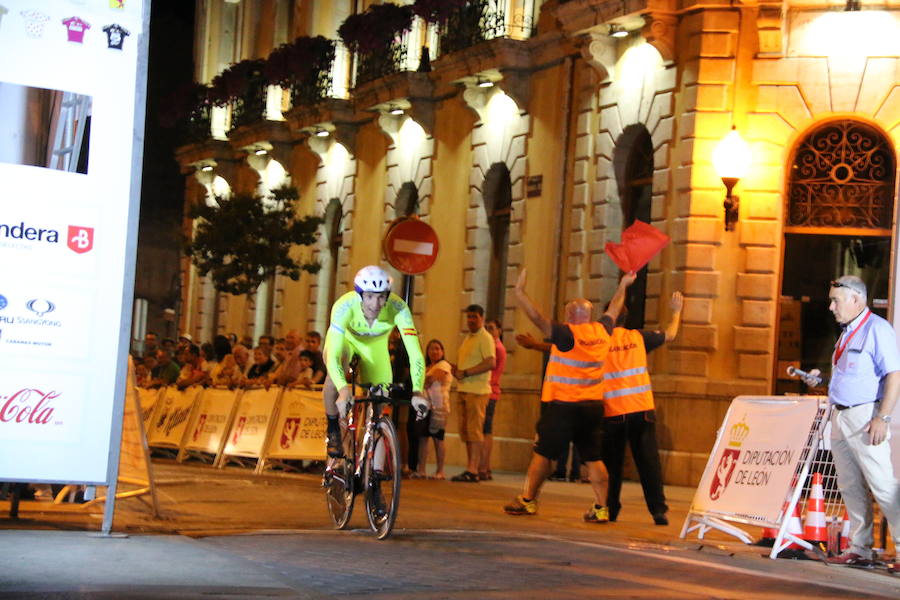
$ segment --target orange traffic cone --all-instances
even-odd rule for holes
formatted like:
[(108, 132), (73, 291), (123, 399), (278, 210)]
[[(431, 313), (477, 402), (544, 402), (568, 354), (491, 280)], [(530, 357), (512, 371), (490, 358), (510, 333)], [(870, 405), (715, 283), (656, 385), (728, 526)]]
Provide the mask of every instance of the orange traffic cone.
[(813, 543), (827, 542), (827, 528), (826, 524), (824, 496), (821, 473), (814, 473), (811, 489), (808, 499), (806, 519), (803, 534), (803, 538), (807, 541)]
[(845, 506), (843, 514), (843, 519), (842, 528), (840, 534), (840, 539), (839, 548), (842, 553), (850, 547), (850, 522), (848, 513)]
[[(803, 537), (803, 528), (801, 524), (801, 518), (799, 504), (795, 504), (793, 513), (789, 518), (788, 526), (785, 532), (801, 538)], [(795, 542), (791, 542), (785, 549), (803, 549), (803, 546)]]

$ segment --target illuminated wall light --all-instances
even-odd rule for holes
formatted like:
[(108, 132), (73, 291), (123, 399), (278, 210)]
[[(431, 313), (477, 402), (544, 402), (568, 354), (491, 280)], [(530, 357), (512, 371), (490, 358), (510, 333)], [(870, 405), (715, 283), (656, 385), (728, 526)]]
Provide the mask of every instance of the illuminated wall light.
[(494, 83), (488, 79), (478, 78), (477, 82), (477, 86), (481, 88), (489, 88), (494, 86)]
[(213, 171), (213, 167), (210, 165), (206, 165), (201, 168), (201, 171), (205, 172), (209, 172)]
[(315, 133), (316, 136), (321, 138), (328, 137), (330, 134), (327, 130), (323, 129), (317, 129)]
[(726, 188), (726, 196), (723, 204), (725, 212), (725, 231), (733, 231), (738, 220), (739, 214), (739, 197), (732, 194), (732, 190), (741, 178), (745, 176), (750, 166), (752, 158), (750, 147), (737, 130), (735, 126), (720, 142), (713, 151), (712, 158), (713, 165)]
[(267, 154), (268, 154), (267, 150), (261, 148), (256, 150), (255, 149), (254, 154), (257, 156), (263, 156)]
[(397, 106), (392, 106), (389, 110), (389, 114), (396, 116), (399, 116), (404, 114), (404, 110), (401, 108)]
[(611, 24), (609, 27), (608, 36), (615, 38), (623, 38), (629, 36), (629, 31), (622, 26), (618, 25)]

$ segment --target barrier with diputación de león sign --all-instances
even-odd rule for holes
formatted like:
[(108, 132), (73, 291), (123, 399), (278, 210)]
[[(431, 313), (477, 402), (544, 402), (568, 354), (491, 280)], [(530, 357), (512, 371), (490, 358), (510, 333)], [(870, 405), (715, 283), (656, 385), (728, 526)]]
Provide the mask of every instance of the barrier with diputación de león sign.
[(314, 391), (295, 389), (287, 389), (281, 397), (280, 406), (264, 459), (256, 470), (261, 471), (270, 466), (272, 461), (283, 460), (325, 460), (325, 438), (326, 420), (321, 391)]
[(183, 445), (177, 457), (179, 462), (190, 456), (211, 464), (221, 451), (236, 407), (242, 392), (224, 388), (206, 388), (198, 399), (194, 416), (187, 430)]
[(833, 471), (830, 453), (826, 453), (823, 436), (827, 423), (828, 407), (827, 398), (814, 396), (740, 396), (733, 400), (720, 429), (681, 533), (682, 539), (695, 530), (701, 540), (709, 530), (719, 530), (750, 544), (751, 536), (734, 523), (777, 529), (778, 533), (770, 556), (774, 558), (791, 543), (810, 550), (812, 545), (787, 531), (790, 518), (806, 486), (811, 467), (815, 460), (817, 469)]
[(264, 452), (272, 424), (276, 418), (277, 402), (283, 391), (281, 386), (273, 386), (268, 389), (258, 388), (247, 389), (241, 395), (226, 440), (225, 446), (216, 461), (217, 466), (221, 468), (230, 461), (244, 464), (243, 459), (260, 459)]

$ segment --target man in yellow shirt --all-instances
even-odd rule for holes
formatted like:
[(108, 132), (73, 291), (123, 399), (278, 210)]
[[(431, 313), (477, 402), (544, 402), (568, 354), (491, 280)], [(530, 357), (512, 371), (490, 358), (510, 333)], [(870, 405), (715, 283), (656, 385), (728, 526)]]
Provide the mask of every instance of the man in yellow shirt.
[(478, 470), (484, 438), (483, 430), (487, 406), (491, 391), (490, 382), (490, 371), (495, 367), (495, 345), (493, 337), (484, 327), (484, 310), (480, 305), (472, 304), (465, 309), (466, 323), (469, 332), (463, 340), (459, 348), (457, 365), (453, 369), (453, 374), (458, 380), (458, 419), (460, 440), (465, 443), (467, 454), (467, 467), (465, 471), (451, 478), (452, 481), (465, 482), (478, 482)]

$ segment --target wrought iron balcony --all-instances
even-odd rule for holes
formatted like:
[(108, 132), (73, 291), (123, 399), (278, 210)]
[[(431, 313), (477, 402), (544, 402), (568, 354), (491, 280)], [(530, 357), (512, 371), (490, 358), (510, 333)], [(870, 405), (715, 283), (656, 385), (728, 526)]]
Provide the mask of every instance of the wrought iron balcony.
[(356, 57), (356, 74), (355, 85), (357, 86), (389, 75), (407, 70), (407, 58), (409, 39), (409, 35), (405, 34), (392, 40), (383, 48), (369, 52), (357, 52)]
[(231, 101), (231, 127), (233, 128), (251, 124), (264, 119), (266, 115), (267, 97), (267, 90), (268, 86), (264, 79), (255, 77), (247, 82), (247, 87), (245, 93), (241, 96)]
[(441, 30), (439, 38), (440, 54), (447, 54), (465, 49), (491, 39), (509, 37), (523, 40), (531, 37), (533, 30), (533, 2), (527, 1), (521, 9), (510, 13), (508, 0), (471, 0), (458, 9)]
[(317, 63), (303, 80), (290, 86), (291, 104), (295, 106), (305, 105), (310, 107), (333, 95), (335, 60), (336, 51), (334, 41), (323, 56), (315, 58)]

